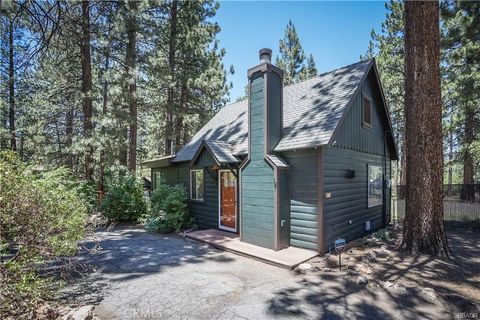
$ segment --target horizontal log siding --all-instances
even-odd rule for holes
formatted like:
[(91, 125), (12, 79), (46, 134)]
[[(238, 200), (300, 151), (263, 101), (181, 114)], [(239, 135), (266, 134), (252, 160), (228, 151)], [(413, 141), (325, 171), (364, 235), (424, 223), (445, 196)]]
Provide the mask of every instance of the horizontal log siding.
[(274, 242), (274, 236), (273, 232), (274, 222), (274, 186), (273, 169), (268, 165), (264, 159), (264, 81), (263, 76), (258, 76), (252, 80), (251, 89), (251, 97), (249, 109), (249, 119), (250, 125), (249, 130), (250, 146), (249, 154), (250, 160), (241, 173), (241, 198), (241, 220), (242, 240), (246, 242), (269, 248), (273, 248)]
[(290, 216), (290, 245), (315, 250), (319, 249), (317, 245), (318, 241), (317, 237), (318, 231), (317, 225), (318, 197), (318, 152), (315, 150), (303, 150), (305, 151), (289, 152), (283, 153), (282, 156), (289, 164), (290, 178)]
[[(368, 188), (367, 181), (368, 177), (367, 164), (385, 167), (384, 157), (386, 157), (386, 177), (390, 178), (391, 166), (389, 149), (384, 140), (385, 131), (388, 127), (388, 123), (380, 93), (373, 70), (368, 76), (361, 89), (353, 101), (353, 105), (345, 115), (341, 125), (338, 129), (332, 147), (325, 149), (324, 178), (324, 193), (331, 193), (331, 199), (324, 198), (325, 245), (327, 250), (332, 246), (334, 240), (339, 237), (345, 238), (349, 241), (365, 235), (364, 223), (370, 219), (372, 230), (383, 228), (383, 206), (368, 208), (367, 192)], [(367, 96), (371, 100), (372, 112), (372, 128), (367, 128), (362, 125), (363, 117), (363, 107), (362, 102), (363, 96)], [(390, 189), (387, 189), (385, 204), (387, 218), (390, 214)], [(347, 170), (355, 170), (355, 178), (349, 179), (345, 177)], [(350, 219), (353, 224), (348, 224)]]
[(290, 246), (290, 206), (290, 184), (289, 182), (290, 178), (288, 169), (278, 169), (278, 191), (279, 219), (279, 248), (285, 248)]
[(202, 169), (204, 172), (204, 201), (197, 201), (189, 200), (189, 211), (195, 219), (197, 224), (200, 229), (218, 228), (218, 176), (216, 171), (210, 169), (213, 164), (213, 159), (210, 158), (211, 162), (209, 163), (208, 159), (209, 155), (208, 154), (203, 157), (201, 156), (203, 166), (195, 165), (191, 167), (189, 163), (183, 163), (178, 165), (177, 176), (178, 183), (183, 185), (187, 188), (188, 196), (190, 195), (190, 170), (195, 169)]
[[(365, 235), (364, 224), (368, 219), (371, 223), (372, 230), (383, 228), (382, 205), (368, 208), (368, 203), (367, 194), (368, 186), (367, 182), (368, 178), (367, 165), (373, 165), (384, 166), (383, 156), (368, 154), (336, 147), (326, 148), (324, 167), (324, 189), (325, 193), (331, 193), (331, 198), (324, 198), (325, 247), (328, 251), (333, 245), (333, 241), (338, 238), (345, 238), (349, 241)], [(355, 176), (352, 180), (345, 176), (347, 170), (355, 170)], [(390, 170), (389, 159), (387, 159), (387, 177), (390, 177)], [(353, 224), (348, 224), (350, 219)], [(389, 193), (386, 199), (390, 199)], [(385, 201), (388, 205), (389, 200)]]

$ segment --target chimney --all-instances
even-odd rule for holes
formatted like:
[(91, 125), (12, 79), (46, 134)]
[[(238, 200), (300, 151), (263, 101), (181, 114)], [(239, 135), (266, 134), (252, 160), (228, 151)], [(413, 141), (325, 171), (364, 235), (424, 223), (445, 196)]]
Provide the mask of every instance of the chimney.
[[(258, 156), (263, 159), (265, 155), (273, 152), (281, 137), (283, 125), (283, 71), (271, 63), (272, 55), (272, 50), (268, 48), (259, 49), (259, 56), (260, 60), (259, 64), (253, 67), (248, 70), (249, 88), (249, 132), (250, 142), (249, 151), (250, 157), (254, 157)], [(258, 151), (262, 154), (253, 154)]]
[(267, 48), (262, 48), (264, 49), (260, 49), (259, 52), (260, 62), (262, 62), (271, 63), (272, 51), (271, 49)]

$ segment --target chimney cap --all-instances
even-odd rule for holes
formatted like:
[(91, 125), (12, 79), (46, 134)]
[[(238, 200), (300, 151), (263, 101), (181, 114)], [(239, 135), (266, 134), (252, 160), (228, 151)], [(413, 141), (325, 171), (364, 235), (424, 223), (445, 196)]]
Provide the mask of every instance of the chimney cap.
[(271, 49), (267, 48), (263, 48), (259, 50), (259, 55), (261, 62), (266, 62), (271, 63), (272, 51)]

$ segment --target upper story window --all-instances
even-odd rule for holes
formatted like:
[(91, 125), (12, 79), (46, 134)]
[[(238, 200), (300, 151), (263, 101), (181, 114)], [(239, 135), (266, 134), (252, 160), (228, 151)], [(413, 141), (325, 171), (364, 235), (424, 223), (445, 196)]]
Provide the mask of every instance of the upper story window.
[(192, 200), (203, 201), (204, 199), (204, 174), (203, 170), (199, 169), (200, 170), (191, 170), (190, 173), (190, 199)]
[(364, 96), (363, 97), (362, 107), (363, 111), (363, 117), (362, 122), (363, 126), (368, 128), (372, 128), (372, 110), (371, 101), (368, 97)]

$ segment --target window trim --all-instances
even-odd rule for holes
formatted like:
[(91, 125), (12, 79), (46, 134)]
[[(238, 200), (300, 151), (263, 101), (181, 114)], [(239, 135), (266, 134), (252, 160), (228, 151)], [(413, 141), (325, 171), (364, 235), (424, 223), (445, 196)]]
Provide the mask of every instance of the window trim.
[[(383, 166), (379, 165), (371, 164), (367, 164), (367, 208), (371, 208), (383, 205), (384, 201), (384, 187), (385, 189), (384, 180), (384, 170)], [(371, 167), (375, 167), (380, 168), (382, 176), (382, 184), (381, 195), (381, 199), (380, 203), (372, 204), (371, 205), (369, 200), (370, 198), (370, 169)]]
[[(373, 111), (372, 102), (371, 98), (367, 95), (366, 94), (362, 94), (362, 125), (364, 128), (372, 130), (373, 128)], [(365, 101), (366, 99), (369, 103), (370, 113), (370, 123), (366, 121), (365, 120), (365, 112), (366, 108)]]
[[(192, 173), (195, 172), (201, 172), (204, 180), (205, 176), (204, 171), (203, 169), (191, 169), (190, 172), (189, 178), (190, 182), (189, 195), (189, 200), (191, 201), (200, 202), (204, 202), (205, 179), (204, 181), (203, 179), (202, 197), (201, 199), (197, 198), (197, 199), (192, 198), (193, 190), (192, 177)], [(198, 198), (198, 193), (197, 196)]]

